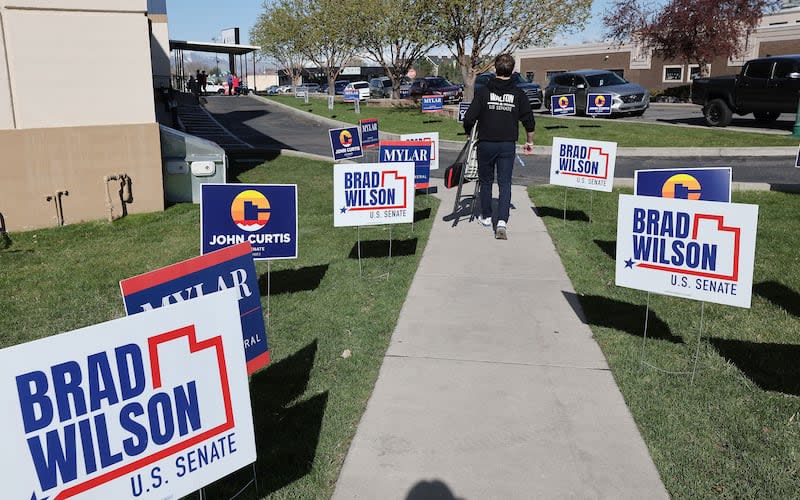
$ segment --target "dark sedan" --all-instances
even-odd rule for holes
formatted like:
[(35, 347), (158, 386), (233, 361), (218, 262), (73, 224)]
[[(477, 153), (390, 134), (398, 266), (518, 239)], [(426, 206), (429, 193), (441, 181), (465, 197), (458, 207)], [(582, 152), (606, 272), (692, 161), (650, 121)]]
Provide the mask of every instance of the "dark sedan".
[(641, 116), (649, 106), (649, 91), (641, 86), (627, 81), (613, 72), (605, 70), (582, 70), (578, 71), (559, 73), (552, 76), (545, 90), (544, 104), (550, 110), (550, 96), (555, 95), (574, 94), (576, 110), (580, 113), (585, 113), (586, 107), (587, 94), (604, 93), (612, 95), (612, 114), (629, 114), (633, 116)]
[(443, 77), (424, 77), (426, 78), (417, 79), (413, 81), (408, 91), (408, 97), (417, 100), (426, 95), (442, 95), (445, 103), (456, 103), (461, 102), (463, 96), (463, 92), (460, 86), (451, 83)]

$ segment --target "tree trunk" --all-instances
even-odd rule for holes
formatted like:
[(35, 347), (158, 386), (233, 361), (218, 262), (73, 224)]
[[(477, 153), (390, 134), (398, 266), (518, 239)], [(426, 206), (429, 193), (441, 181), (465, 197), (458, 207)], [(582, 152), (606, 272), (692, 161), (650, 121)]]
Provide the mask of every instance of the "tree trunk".
[(329, 73), (328, 73), (327, 77), (328, 83), (328, 95), (330, 96), (334, 96), (335, 94), (335, 76)]
[(476, 68), (459, 60), (459, 64), (464, 84), (463, 102), (471, 102), (474, 96), (474, 83), (477, 75)]

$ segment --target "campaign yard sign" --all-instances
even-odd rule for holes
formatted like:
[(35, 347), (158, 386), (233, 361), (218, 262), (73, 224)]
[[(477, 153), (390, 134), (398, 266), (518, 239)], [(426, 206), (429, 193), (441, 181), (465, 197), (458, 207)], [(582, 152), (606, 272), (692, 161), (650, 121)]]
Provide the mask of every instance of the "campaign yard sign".
[(795, 168), (800, 168), (800, 148), (799, 146), (798, 151), (795, 163)]
[(561, 116), (574, 115), (576, 114), (575, 99), (575, 94), (567, 94), (563, 95), (551, 95), (551, 116)]
[(430, 113), (439, 112), (443, 110), (443, 95), (426, 95), (421, 97), (421, 109), (423, 113)]
[(425, 189), (429, 187), (430, 167), (432, 143), (428, 140), (415, 140), (413, 141), (381, 141), (379, 148), (379, 161), (392, 163), (403, 162), (413, 162), (415, 166), (414, 185), (416, 189)]
[(437, 170), (439, 167), (439, 132), (425, 132), (427, 133), (404, 134), (400, 136), (400, 141), (422, 141), (429, 140), (431, 143), (430, 170)]
[(620, 195), (619, 200), (616, 257), (616, 285), (668, 295), (746, 308), (750, 307), (758, 211), (758, 205), (751, 205), (626, 195)]
[(612, 113), (612, 104), (613, 98), (612, 94), (604, 93), (591, 93), (587, 95), (586, 115), (606, 115), (610, 116)]
[(333, 157), (335, 161), (346, 159), (362, 157), (363, 153), (360, 134), (360, 127), (349, 127), (329, 130), (329, 135)]
[(308, 92), (307, 87), (301, 86), (299, 86), (295, 88), (295, 98), (304, 98), (306, 97)]
[(358, 89), (344, 89), (343, 94), (343, 100), (347, 103), (356, 102), (360, 100), (360, 93)]
[(361, 146), (365, 149), (372, 147), (377, 147), (379, 143), (379, 132), (378, 119), (374, 118), (370, 118), (368, 119), (363, 119), (359, 120), (360, 131), (361, 135)]
[(591, 190), (612, 192), (616, 157), (617, 144), (612, 142), (592, 141), (577, 139), (554, 137), (551, 154), (550, 184)]
[(408, 223), (413, 222), (414, 210), (414, 174), (415, 166), (413, 162), (397, 162), (391, 163), (349, 164), (334, 165), (334, 227)]
[(201, 189), (201, 254), (205, 254), (247, 241), (252, 245), (252, 255), (255, 260), (297, 259), (297, 185), (235, 184), (202, 184)]
[(695, 200), (725, 202), (731, 202), (732, 176), (732, 169), (728, 167), (712, 167), (708, 168), (686, 168), (638, 170), (634, 172), (634, 195)]
[(460, 102), (459, 105), (458, 115), (458, 119), (459, 123), (464, 121), (464, 117), (466, 113), (469, 108), (470, 104), (469, 102)]
[(0, 402), (4, 410), (0, 418), (4, 431), (0, 471), (4, 498), (25, 499), (130, 499), (157, 500), (183, 497), (257, 460), (236, 290), (230, 289), (188, 301), (0, 350)]
[(250, 242), (245, 242), (120, 281), (126, 314), (131, 315), (199, 297), (218, 291), (232, 288), (237, 291), (243, 343), (248, 375), (268, 365), (270, 358), (267, 333), (264, 323), (257, 276)]

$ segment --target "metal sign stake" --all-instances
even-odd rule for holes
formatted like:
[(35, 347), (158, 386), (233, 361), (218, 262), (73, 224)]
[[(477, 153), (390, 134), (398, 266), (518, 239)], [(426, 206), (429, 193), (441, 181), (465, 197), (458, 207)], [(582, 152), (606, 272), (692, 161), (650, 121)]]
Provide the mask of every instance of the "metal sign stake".
[(594, 190), (590, 191), (590, 207), (589, 222), (591, 223), (593, 220), (593, 196)]
[(267, 262), (268, 271), (267, 274), (267, 327), (269, 330), (270, 324), (271, 313), (270, 304), (270, 297), (271, 275), (271, 262), (269, 259)]
[(564, 200), (563, 215), (563, 224), (566, 225), (566, 221), (567, 201), (567, 192), (568, 188), (565, 186)]
[(358, 255), (359, 273), (359, 277), (362, 278), (362, 272), (361, 251), (360, 229), (360, 226), (356, 226), (357, 230), (357, 249)]

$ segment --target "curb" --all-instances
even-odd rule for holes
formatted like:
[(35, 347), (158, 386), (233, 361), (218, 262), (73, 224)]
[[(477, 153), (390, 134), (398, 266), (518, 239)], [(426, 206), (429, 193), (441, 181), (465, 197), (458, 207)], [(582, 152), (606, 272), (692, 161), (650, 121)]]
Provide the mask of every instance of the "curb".
[[(743, 157), (752, 156), (775, 157), (793, 157), (797, 155), (797, 147), (787, 146), (789, 147), (731, 147), (727, 148), (713, 147), (668, 148), (638, 147), (628, 147), (618, 148), (617, 157), (650, 157), (654, 156), (665, 157)], [(296, 108), (258, 96), (249, 96), (258, 99), (267, 104), (305, 117), (325, 126), (333, 128), (339, 128), (345, 126), (353, 126), (351, 124), (301, 111)], [(459, 151), (464, 147), (464, 142), (447, 140), (440, 140), (440, 148), (449, 151)], [(551, 152), (551, 146), (535, 146), (532, 155), (537, 156), (549, 156)], [(400, 135), (381, 131), (380, 138), (388, 140), (398, 140)]]

